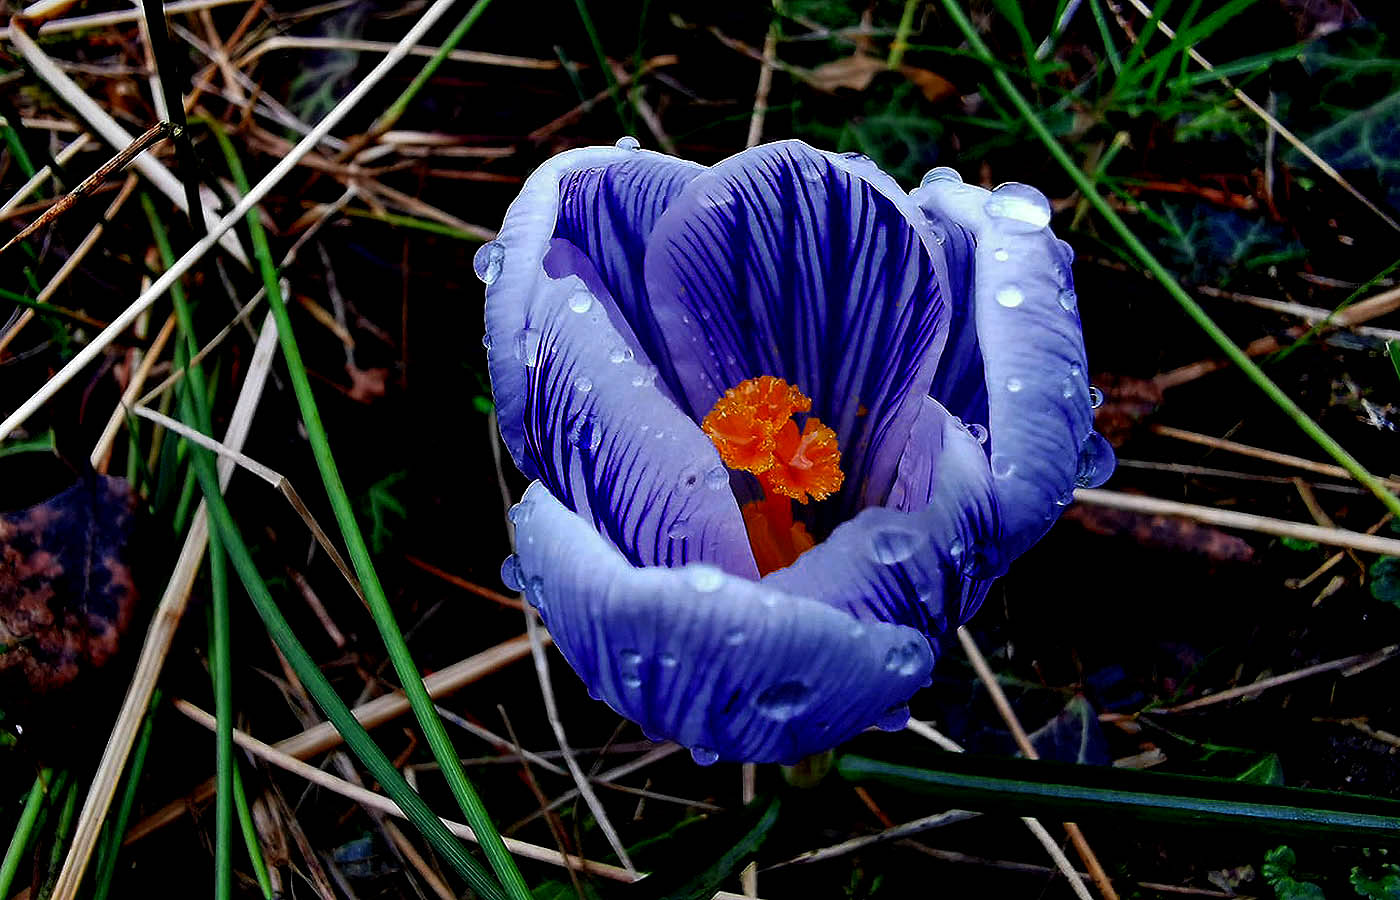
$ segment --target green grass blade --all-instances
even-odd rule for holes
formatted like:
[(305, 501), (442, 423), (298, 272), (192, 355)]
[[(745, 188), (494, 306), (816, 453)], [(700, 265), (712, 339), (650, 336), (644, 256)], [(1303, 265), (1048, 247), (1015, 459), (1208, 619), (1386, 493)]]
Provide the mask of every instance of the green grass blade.
[(17, 872), (26, 848), (34, 831), (47, 787), (52, 783), (53, 770), (46, 768), (39, 772), (27, 797), (3, 859), (0, 863), (0, 897), (8, 897), (13, 880)]
[(617, 79), (610, 65), (599, 35), (588, 9), (586, 0), (574, 0), (577, 10), (585, 31), (588, 36), (600, 69), (605, 77), (609, 92), (614, 102), (619, 120), (624, 128), (630, 130), (631, 126)]
[(1337, 792), (1256, 784), (1242, 781), (1010, 758), (981, 757), (973, 754), (937, 754), (938, 769), (901, 766), (848, 754), (837, 760), (836, 769), (847, 781), (876, 781), (908, 791), (933, 795), (952, 805), (972, 809), (1081, 821), (1107, 817), (1130, 817), (1134, 821), (1152, 820), (1198, 827), (1205, 824), (1323, 837), (1334, 843), (1344, 838), (1367, 844), (1400, 844), (1400, 801)]
[[(477, 793), (467, 777), (441, 719), (437, 715), (391, 609), (335, 463), (281, 291), (266, 235), (255, 211), (249, 211), (248, 223), (259, 267), (277, 325), (279, 341), (312, 450), (351, 561), (374, 620), (417, 721), (468, 823), (473, 829), (490, 863), (508, 894), (515, 900), (528, 900), (530, 892)], [(211, 130), (227, 158), (231, 174), (240, 191), (247, 192), (248, 183), (235, 149), (218, 124), (211, 123)]]
[(110, 892), (127, 824), (130, 818), (149, 749), (154, 725), (155, 713), (162, 699), (162, 691), (158, 687), (153, 690), (141, 728), (128, 765), (122, 792), (115, 814), (109, 821), (106, 831), (107, 842), (100, 851), (94, 877), (94, 889), (93, 900), (105, 900)]
[(988, 65), (994, 80), (1070, 179), (1143, 267), (1240, 370), (1311, 439), (1360, 483), (1366, 487), (1393, 513), (1400, 515), (1400, 500), (1385, 485), (1314, 421), (1219, 327), (1209, 315), (1180, 285), (1173, 276), (1132, 231), (1102, 196), (1041, 120), (1034, 109), (1003, 71), (992, 64), (992, 54), (956, 0), (943, 0), (944, 6), (976, 54)]
[(241, 830), (256, 880), (265, 900), (273, 900), (273, 888), (244, 788), (239, 766), (235, 763), (233, 770), (235, 791), (234, 796), (235, 806)]
[(447, 57), (453, 51), (484, 12), (491, 0), (477, 0), (430, 59), (426, 62), (401, 95), (394, 101), (376, 121), (370, 130), (370, 135), (378, 135), (390, 129), (403, 114), (419, 91), (424, 87)]

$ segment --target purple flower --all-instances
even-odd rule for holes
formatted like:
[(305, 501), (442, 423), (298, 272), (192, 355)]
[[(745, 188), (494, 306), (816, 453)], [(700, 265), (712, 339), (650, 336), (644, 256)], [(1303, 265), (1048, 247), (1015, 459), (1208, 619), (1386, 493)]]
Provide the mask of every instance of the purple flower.
[(939, 168), (909, 195), (863, 156), (826, 153), (791, 140), (750, 149), (709, 168), (645, 150), (626, 138), (617, 147), (580, 149), (557, 156), (533, 174), (508, 212), (499, 237), (476, 255), (476, 271), (487, 286), (486, 323), (490, 370), (503, 438), (518, 467), (535, 481), (515, 509), (516, 551), (502, 567), (505, 582), (526, 595), (591, 693), (656, 737), (689, 746), (696, 760), (790, 761), (836, 745), (868, 727), (901, 728), (911, 695), (928, 683), (939, 637), (970, 617), (1009, 562), (1042, 536), (1079, 486), (1100, 484), (1114, 468), (1113, 452), (1095, 432), (1068, 247), (1048, 230), (1052, 210), (1040, 192), (1013, 182), (988, 193)]

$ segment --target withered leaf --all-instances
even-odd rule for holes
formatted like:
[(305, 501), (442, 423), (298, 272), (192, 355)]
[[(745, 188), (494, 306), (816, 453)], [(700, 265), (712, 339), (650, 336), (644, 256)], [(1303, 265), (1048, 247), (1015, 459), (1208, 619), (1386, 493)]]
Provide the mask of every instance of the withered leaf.
[(1095, 411), (1095, 429), (1116, 448), (1122, 446), (1141, 423), (1150, 417), (1163, 402), (1163, 390), (1152, 380), (1105, 374), (1094, 376), (1093, 383), (1103, 391), (1105, 402)]
[(40, 696), (67, 686), (88, 670), (99, 668), (115, 657), (121, 636), (133, 618), (138, 596), (125, 558), (136, 504), (126, 481), (90, 472), (71, 487), (27, 509), (0, 514), (0, 697)]
[(1189, 554), (1207, 559), (1214, 563), (1250, 563), (1254, 558), (1254, 549), (1247, 541), (1218, 529), (1182, 518), (1149, 514), (1086, 504), (1074, 504), (1066, 510), (1063, 519), (1077, 523), (1087, 530), (1100, 535), (1129, 537), (1143, 547)]
[[(807, 76), (808, 83), (819, 90), (830, 92), (843, 88), (859, 92), (867, 89), (877, 74), (889, 70), (888, 64), (881, 58), (860, 54), (856, 54), (823, 64), (810, 71)], [(897, 70), (910, 82), (915, 85), (929, 102), (937, 102), (956, 94), (956, 87), (947, 79), (932, 71), (902, 64)]]

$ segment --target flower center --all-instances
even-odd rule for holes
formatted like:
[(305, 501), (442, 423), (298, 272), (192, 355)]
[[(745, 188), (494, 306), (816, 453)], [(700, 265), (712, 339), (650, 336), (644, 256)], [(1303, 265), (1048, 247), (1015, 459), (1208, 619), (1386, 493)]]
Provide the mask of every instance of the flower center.
[(755, 474), (763, 490), (763, 499), (743, 505), (742, 513), (761, 576), (791, 564), (798, 556), (816, 544), (803, 523), (793, 521), (791, 501), (823, 500), (839, 489), (844, 479), (835, 432), (810, 415), (800, 431), (792, 416), (810, 411), (812, 402), (799, 389), (774, 376), (766, 375), (744, 381), (725, 392), (701, 423), (727, 467)]

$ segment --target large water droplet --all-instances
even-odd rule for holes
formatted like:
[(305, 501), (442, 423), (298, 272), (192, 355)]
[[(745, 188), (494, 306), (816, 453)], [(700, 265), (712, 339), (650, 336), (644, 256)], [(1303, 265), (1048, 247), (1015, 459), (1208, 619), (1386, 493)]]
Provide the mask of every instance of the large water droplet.
[(1028, 233), (1042, 230), (1050, 223), (1052, 212), (1049, 202), (1039, 191), (1027, 185), (1016, 182), (1008, 182), (996, 188), (983, 207), (987, 215), (997, 220), (1003, 230), (1013, 233)]
[(1014, 472), (1016, 467), (1014, 462), (1008, 455), (999, 453), (993, 453), (990, 458), (990, 468), (994, 477), (999, 478), (1009, 478)]
[(526, 328), (518, 332), (515, 339), (515, 357), (528, 367), (534, 367), (538, 362), (541, 340), (541, 335), (539, 331), (533, 328)]
[(1024, 386), (1023, 381), (1018, 377), (1013, 376), (1007, 378), (1005, 384), (1006, 389), (1008, 392), (1015, 393), (1020, 392)]
[(708, 748), (698, 746), (690, 749), (693, 760), (698, 764), (702, 766), (709, 766), (715, 764), (719, 759), (719, 755), (715, 750)]
[(496, 241), (491, 241), (482, 245), (474, 255), (473, 260), (473, 270), (480, 281), (487, 285), (494, 283), (501, 273), (505, 252), (504, 246)]
[(957, 171), (951, 167), (941, 166), (930, 170), (923, 177), (920, 182), (921, 187), (936, 183), (962, 183), (963, 179)]
[(599, 425), (596, 413), (589, 412), (580, 416), (573, 425), (569, 434), (570, 441), (575, 447), (588, 452), (596, 451), (602, 442), (603, 430)]
[(1065, 310), (1071, 312), (1075, 310), (1077, 303), (1077, 296), (1075, 291), (1070, 288), (1065, 288), (1058, 291), (1057, 299), (1060, 306)]
[(1006, 308), (1014, 308), (1019, 306), (1024, 302), (1025, 296), (1021, 289), (1017, 286), (1013, 284), (1007, 284), (997, 289), (994, 296), (997, 303)]
[(518, 556), (510, 553), (504, 560), (501, 566), (500, 573), (501, 582), (511, 591), (518, 592), (524, 588), (523, 574)]
[(919, 535), (902, 529), (889, 529), (875, 533), (871, 545), (874, 557), (879, 562), (886, 565), (893, 565), (908, 559), (914, 554), (920, 542)]
[(1102, 435), (1091, 431), (1081, 446), (1075, 483), (1079, 487), (1091, 488), (1101, 486), (1112, 474), (1116, 467), (1116, 457), (1111, 445)]
[(631, 151), (640, 149), (640, 143), (638, 139), (632, 136), (624, 136), (615, 141), (615, 147), (618, 149)]
[(693, 589), (702, 593), (711, 593), (720, 589), (724, 583), (724, 576), (722, 570), (710, 565), (696, 564), (687, 567), (689, 575), (689, 581)]
[(1103, 405), (1105, 398), (1103, 391), (1097, 387), (1090, 385), (1089, 392), (1090, 405), (1092, 409), (1098, 409)]
[(910, 710), (907, 705), (901, 704), (885, 710), (874, 723), (875, 727), (883, 731), (891, 732), (900, 731), (906, 727), (910, 718)]
[(642, 653), (632, 649), (620, 651), (619, 658), (619, 673), (624, 686), (630, 688), (638, 688), (641, 684), (641, 670), (643, 659)]
[(579, 288), (570, 294), (567, 302), (570, 309), (576, 313), (582, 314), (587, 312), (592, 308), (594, 300), (592, 294), (585, 288)]
[(583, 393), (587, 393), (591, 391), (593, 387), (593, 381), (586, 375), (581, 374), (574, 379), (573, 385), (576, 391)]
[(705, 476), (705, 480), (706, 486), (713, 490), (720, 490), (730, 487), (728, 470), (722, 466), (716, 466), (709, 469)]
[(980, 445), (985, 445), (989, 435), (988, 429), (980, 424), (974, 423), (967, 426), (969, 432)]
[(812, 692), (808, 686), (798, 681), (787, 681), (767, 688), (756, 697), (755, 704), (761, 714), (776, 721), (787, 721), (801, 714), (811, 702)]

